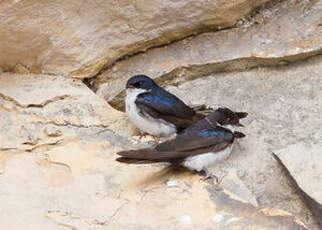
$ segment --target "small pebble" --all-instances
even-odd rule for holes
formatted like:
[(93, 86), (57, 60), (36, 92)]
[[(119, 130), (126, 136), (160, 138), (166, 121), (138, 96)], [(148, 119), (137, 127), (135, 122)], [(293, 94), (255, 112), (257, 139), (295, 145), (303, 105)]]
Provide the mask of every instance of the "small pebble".
[(39, 140), (39, 138), (31, 134), (29, 134), (27, 138), (29, 139), (25, 142), (22, 144), (30, 145), (34, 145), (38, 144)]
[(167, 180), (166, 183), (167, 186), (170, 187), (176, 187), (178, 183), (177, 182), (176, 180)]
[(223, 215), (217, 214), (213, 217), (213, 221), (217, 223), (221, 222), (223, 219), (224, 218)]
[(49, 125), (51, 126), (48, 126), (45, 128), (45, 132), (48, 136), (53, 137), (61, 136), (62, 133), (61, 132), (56, 126), (52, 125)]
[(231, 217), (233, 218), (230, 218), (225, 222), (228, 223), (234, 222), (239, 220), (239, 218), (235, 217)]

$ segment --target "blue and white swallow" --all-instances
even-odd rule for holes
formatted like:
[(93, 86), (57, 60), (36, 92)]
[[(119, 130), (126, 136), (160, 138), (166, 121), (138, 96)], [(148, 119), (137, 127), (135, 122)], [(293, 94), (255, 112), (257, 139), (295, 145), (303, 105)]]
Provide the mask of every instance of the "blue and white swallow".
[(177, 97), (160, 87), (150, 78), (144, 75), (136, 75), (128, 80), (126, 86), (126, 98), (125, 102), (127, 115), (132, 123), (143, 132), (159, 137), (169, 137), (178, 132), (188, 127), (197, 121), (205, 117), (203, 114), (194, 112), (196, 111), (188, 106)]
[(239, 119), (246, 117), (248, 114), (244, 112), (234, 112), (226, 108), (219, 108), (208, 116), (187, 128), (178, 134), (174, 139), (166, 141), (153, 147), (135, 150), (123, 151), (116, 153), (121, 156), (115, 160), (123, 163), (134, 164), (166, 162), (176, 165), (182, 165), (193, 171), (202, 173), (205, 179), (216, 176), (210, 174), (207, 169), (210, 166), (226, 158), (230, 155), (235, 138), (241, 138), (246, 136), (242, 133), (234, 130), (234, 126), (243, 126), (239, 123)]

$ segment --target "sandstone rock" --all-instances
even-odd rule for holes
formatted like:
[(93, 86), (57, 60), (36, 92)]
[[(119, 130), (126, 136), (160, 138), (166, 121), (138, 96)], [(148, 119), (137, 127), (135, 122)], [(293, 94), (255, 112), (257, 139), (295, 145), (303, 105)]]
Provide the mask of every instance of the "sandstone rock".
[[(193, 176), (188, 171), (175, 174), (168, 169), (150, 165), (140, 166), (131, 166), (119, 164), (115, 160), (115, 151), (120, 149), (110, 138), (101, 139), (96, 137), (96, 141), (78, 140), (61, 145), (54, 146), (49, 150), (43, 152), (49, 156), (45, 159), (43, 153), (31, 154), (19, 154), (7, 161), (4, 174), (0, 176), (0, 202), (6, 209), (0, 209), (0, 226), (5, 229), (32, 229), (39, 228), (54, 229), (67, 228), (83, 230), (92, 229), (173, 229), (181, 228), (190, 229), (206, 229), (210, 228), (227, 229), (294, 229), (308, 229), (292, 215), (280, 210), (264, 208), (256, 208), (225, 191), (216, 189), (199, 180), (199, 176)], [(164, 183), (170, 178), (177, 181), (177, 186), (169, 187)], [(21, 221), (15, 221), (18, 215)]]
[(241, 199), (248, 202), (254, 206), (257, 207), (258, 205), (257, 201), (255, 197), (251, 192), (246, 186), (243, 182), (244, 181), (240, 180), (236, 174), (235, 170), (230, 170), (225, 176), (220, 183), (221, 186), (228, 191)]
[(284, 64), (311, 56), (321, 52), (322, 48), (322, 31), (320, 28), (320, 17), (322, 10), (322, 1), (311, 2), (307, 1), (298, 2), (294, 1), (285, 1), (285, 4), (276, 9), (270, 15), (265, 11), (262, 13), (265, 17), (265, 23), (246, 28), (239, 28), (211, 33), (204, 34), (177, 42), (168, 46), (152, 49), (144, 53), (136, 55), (125, 60), (120, 61), (93, 80), (93, 88), (97, 90), (98, 95), (106, 99), (116, 108), (123, 109), (124, 86), (127, 80), (132, 76), (136, 74), (147, 74), (163, 85), (168, 84), (177, 84), (184, 81), (213, 73), (233, 70), (248, 69), (256, 66), (275, 65)]
[(30, 72), (30, 71), (27, 67), (22, 65), (22, 64), (19, 63), (14, 67), (13, 72), (23, 74), (29, 74)]
[(51, 137), (60, 136), (61, 136), (62, 133), (61, 132), (58, 128), (59, 127), (57, 127), (53, 125), (48, 125), (50, 126), (47, 126), (44, 130), (47, 135)]
[(322, 145), (307, 145), (303, 143), (299, 143), (294, 145), (289, 146), (281, 150), (274, 151), (274, 153), (283, 167), (284, 167), (290, 177), (291, 180), (301, 195), (311, 208), (312, 212), (320, 226), (322, 229), (322, 193), (321, 189), (322, 185), (322, 154), (321, 156), (322, 149)]
[(257, 208), (253, 206), (249, 203), (240, 200), (229, 192), (223, 190), (221, 191), (210, 191), (212, 195), (211, 197), (215, 204), (217, 204), (220, 209), (213, 218), (214, 224), (215, 229), (226, 229), (230, 230), (237, 229), (294, 229), (309, 229), (304, 225), (293, 217), (288, 213), (282, 210), (261, 207)]
[[(249, 66), (278, 64), (278, 61), (291, 61), (319, 53), (321, 42), (316, 24), (320, 1), (305, 2), (291, 1), (268, 16), (266, 11), (254, 19), (257, 26), (248, 28), (247, 21), (241, 23), (242, 28), (204, 35), (164, 47), (148, 51), (141, 61), (133, 61), (145, 55), (137, 55), (130, 58), (140, 72), (144, 67), (163, 82), (179, 83), (167, 89), (182, 97), (188, 104), (205, 104), (215, 107), (223, 105), (249, 112), (249, 117), (244, 120), (246, 137), (238, 142), (230, 158), (222, 163), (211, 167), (210, 171), (223, 178), (220, 185), (200, 181), (199, 176), (183, 170), (173, 171), (164, 164), (146, 165), (124, 165), (115, 161), (117, 151), (146, 145), (153, 139), (149, 136), (141, 138), (132, 137), (137, 131), (128, 121), (124, 113), (115, 110), (84, 85), (81, 80), (41, 74), (22, 74), (32, 72), (37, 73), (44, 72), (81, 77), (94, 74), (103, 66), (126, 54), (219, 26), (229, 26), (261, 1), (210, 1), (201, 3), (188, 1), (170, 2), (160, 2), (156, 5), (141, 2), (105, 3), (94, 1), (64, 3), (56, 0), (45, 3), (38, 1), (9, 1), (0, 2), (0, 31), (4, 38), (0, 46), (0, 64), (5, 71), (13, 70), (21, 74), (5, 73), (0, 74), (0, 190), (0, 229), (85, 229), (235, 229), (317, 229), (310, 213), (284, 178), (280, 168), (270, 154), (271, 150), (283, 148), (299, 141), (315, 145), (322, 139), (322, 133), (315, 128), (321, 126), (322, 91), (320, 74), (322, 70), (321, 56), (287, 67), (263, 68), (249, 71), (213, 75), (181, 84), (186, 80), (212, 72), (243, 68)], [(116, 80), (121, 72), (127, 78), (135, 66), (126, 70), (128, 62), (124, 59), (111, 68)], [(302, 181), (303, 171), (297, 179), (304, 192), (313, 189)], [(195, 54), (199, 51), (216, 50), (216, 55)], [(277, 29), (277, 25), (288, 27), (287, 34)], [(119, 90), (111, 80), (111, 92)], [(314, 202), (319, 198), (307, 193)], [(237, 42), (248, 45), (243, 49)], [(235, 171), (242, 179), (237, 178)]]
[(0, 47), (0, 64), (6, 71), (10, 70), (19, 63), (27, 67), (34, 72), (69, 75), (75, 77), (88, 77), (94, 75), (103, 67), (126, 55), (145, 50), (149, 47), (167, 43), (193, 34), (233, 25), (238, 19), (246, 15), (255, 7), (268, 0), (213, 0), (204, 2), (181, 0), (176, 2), (159, 0), (152, 1), (109, 1), (89, 0), (81, 2), (77, 0), (66, 2), (58, 0), (44, 2), (39, 0), (29, 1), (21, 1), (5, 0), (0, 4), (0, 33), (2, 37)]
[[(212, 166), (209, 171), (221, 178), (232, 169), (239, 170), (244, 170), (242, 181), (255, 196), (259, 206), (268, 206), (283, 209), (299, 217), (311, 229), (318, 229), (312, 215), (288, 181), (281, 170), (279, 165), (270, 153), (274, 150), (284, 148), (300, 141), (310, 145), (318, 145), (322, 139), (322, 131), (316, 127), (322, 127), (321, 115), (322, 111), (322, 81), (321, 77), (322, 67), (322, 55), (307, 60), (286, 66), (260, 68), (241, 72), (219, 73), (180, 84), (175, 91), (180, 91), (187, 103), (196, 104), (206, 104), (213, 107), (224, 106), (241, 111), (247, 111), (249, 116), (241, 122), (246, 126), (239, 130), (246, 134), (245, 138), (238, 140), (230, 157), (221, 164)], [(174, 86), (169, 88), (172, 93)]]
[[(1, 137), (0, 142), (0, 150), (12, 150), (16, 149), (27, 150), (31, 150), (42, 146), (51, 145), (69, 139), (69, 135), (76, 136), (81, 135), (75, 133), (86, 129), (99, 131), (110, 130), (119, 131), (119, 134), (126, 134), (128, 124), (121, 113), (110, 107), (105, 101), (101, 99), (90, 90), (79, 80), (66, 79), (58, 76), (36, 75), (24, 75), (5, 73), (0, 76), (0, 124), (1, 128), (0, 133)], [(47, 135), (52, 136), (48, 139)], [(61, 131), (53, 131), (53, 129)]]
[[(249, 203), (225, 190), (201, 181), (199, 176), (187, 171), (172, 171), (163, 164), (149, 165), (125, 165), (115, 161), (117, 151), (135, 147), (127, 137), (118, 135), (116, 128), (124, 124), (122, 113), (116, 111), (79, 81), (55, 76), (6, 74), (0, 76), (1, 85), (0, 90), (1, 99), (0, 108), (0, 141), (0, 203), (4, 208), (0, 209), (0, 229), (76, 229), (80, 230), (97, 229), (197, 229), (221, 228), (230, 229), (307, 229), (295, 216), (280, 210), (253, 206)], [(168, 186), (166, 181), (176, 181), (176, 186)], [(47, 135), (54, 133), (57, 128), (62, 135)], [(39, 142), (25, 144), (30, 139)], [(115, 127), (115, 132), (109, 129)]]

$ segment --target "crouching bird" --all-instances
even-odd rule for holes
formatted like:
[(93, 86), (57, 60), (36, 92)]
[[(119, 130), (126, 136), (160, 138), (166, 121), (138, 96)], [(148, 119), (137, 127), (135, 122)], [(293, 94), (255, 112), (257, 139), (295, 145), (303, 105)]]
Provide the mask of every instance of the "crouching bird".
[(121, 156), (115, 160), (123, 163), (134, 164), (152, 163), (163, 162), (168, 162), (175, 165), (182, 165), (192, 170), (203, 174), (203, 179), (207, 179), (213, 177), (217, 179), (215, 175), (212, 175), (208, 172), (207, 167), (221, 160), (225, 159), (230, 155), (235, 138), (241, 138), (246, 136), (243, 133), (234, 131), (234, 126), (243, 126), (239, 123), (239, 119), (246, 117), (248, 113), (240, 112), (234, 112), (226, 108), (220, 108), (215, 111), (201, 120), (179, 133), (174, 139), (166, 141), (157, 145), (154, 147), (135, 150), (123, 151), (116, 153)]
[(179, 132), (205, 117), (205, 115), (201, 113), (197, 113), (194, 109), (188, 106), (182, 101), (174, 95), (160, 87), (150, 78), (144, 75), (136, 75), (129, 79), (126, 84), (126, 97), (125, 101), (126, 107), (126, 113), (130, 121), (143, 132), (159, 137), (169, 137), (178, 132)]

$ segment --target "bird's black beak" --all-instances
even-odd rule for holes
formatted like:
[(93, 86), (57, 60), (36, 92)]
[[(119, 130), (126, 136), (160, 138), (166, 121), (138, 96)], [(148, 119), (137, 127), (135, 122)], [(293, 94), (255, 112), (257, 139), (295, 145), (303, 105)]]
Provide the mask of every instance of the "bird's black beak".
[(133, 85), (127, 84), (126, 87), (126, 89), (133, 89), (135, 87)]

